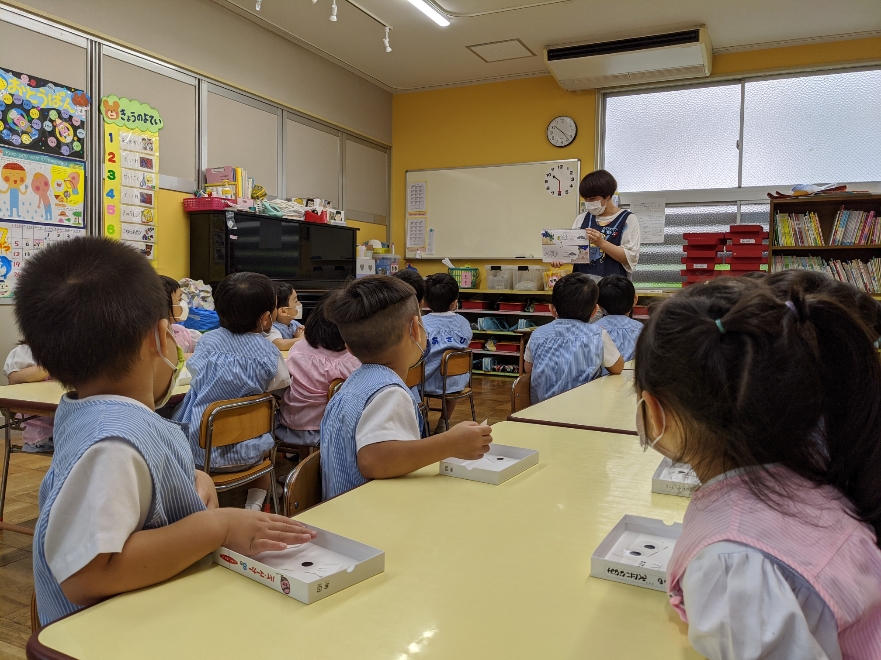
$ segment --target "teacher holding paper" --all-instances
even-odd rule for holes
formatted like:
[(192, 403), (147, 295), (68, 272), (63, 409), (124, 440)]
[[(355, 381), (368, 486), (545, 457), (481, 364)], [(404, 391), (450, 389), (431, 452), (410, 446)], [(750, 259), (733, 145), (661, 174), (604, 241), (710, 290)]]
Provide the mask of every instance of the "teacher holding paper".
[(617, 189), (617, 180), (606, 170), (597, 170), (586, 175), (582, 180), (579, 187), (580, 196), (585, 200), (586, 213), (578, 215), (572, 229), (584, 228), (591, 245), (589, 251), (589, 261), (578, 260), (573, 265), (573, 272), (583, 272), (597, 279), (611, 275), (620, 275), (631, 278), (632, 272), (639, 260), (641, 240), (639, 223), (635, 215), (628, 210), (619, 209), (611, 200)]

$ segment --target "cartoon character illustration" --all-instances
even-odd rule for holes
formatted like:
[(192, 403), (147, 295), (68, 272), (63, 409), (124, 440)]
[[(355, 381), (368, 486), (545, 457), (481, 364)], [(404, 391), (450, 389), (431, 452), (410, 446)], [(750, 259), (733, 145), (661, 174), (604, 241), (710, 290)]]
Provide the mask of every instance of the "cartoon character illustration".
[(120, 105), (118, 101), (114, 101), (113, 103), (109, 103), (105, 98), (102, 102), (102, 107), (104, 116), (110, 121), (118, 120), (120, 116), (120, 110), (119, 112)]
[(20, 163), (12, 162), (4, 165), (0, 171), (0, 177), (7, 186), (6, 190), (0, 190), (0, 194), (10, 194), (10, 217), (22, 217), (20, 212), (19, 205), (20, 195), (25, 194), (29, 188), (26, 184), (27, 173), (24, 167)]
[(5, 298), (10, 296), (11, 292), (11, 288), (8, 282), (4, 279), (5, 280), (0, 280), (0, 298)]
[(70, 143), (74, 137), (74, 132), (70, 125), (65, 122), (56, 119), (56, 134), (61, 142), (66, 143)]
[(20, 132), (30, 132), (30, 124), (24, 112), (17, 108), (12, 108), (7, 114), (7, 119), (9, 124)]
[(78, 90), (72, 94), (71, 100), (74, 105), (80, 107), (86, 108), (89, 106), (90, 102), (88, 95), (84, 91)]
[(53, 221), (52, 203), (49, 194), (51, 185), (49, 179), (43, 174), (38, 172), (33, 175), (31, 187), (32, 191), (38, 196), (39, 200), (37, 207), (38, 209), (42, 206), (44, 213), (44, 218), (48, 223)]
[(150, 209), (144, 209), (141, 213), (141, 222), (145, 224), (149, 224), (153, 222), (154, 218), (153, 217), (153, 211)]
[(80, 181), (80, 174), (75, 171), (71, 171), (68, 176), (67, 179), (70, 183), (72, 187), (72, 194), (76, 196), (80, 194), (78, 189)]
[(280, 585), (282, 590), (284, 594), (289, 595), (290, 593), (290, 584), (287, 578), (281, 575)]
[(13, 266), (11, 261), (8, 257), (0, 256), (0, 281), (5, 281), (12, 273)]

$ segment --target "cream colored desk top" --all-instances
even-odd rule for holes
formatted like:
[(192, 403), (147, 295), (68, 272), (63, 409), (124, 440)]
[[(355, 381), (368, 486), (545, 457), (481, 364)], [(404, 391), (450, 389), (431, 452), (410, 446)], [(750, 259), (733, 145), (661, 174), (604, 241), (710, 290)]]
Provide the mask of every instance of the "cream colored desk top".
[[(8, 408), (13, 412), (24, 412), (54, 414), (59, 402), (65, 391), (58, 381), (44, 381), (34, 383), (0, 386), (0, 407)], [(180, 400), (189, 389), (189, 385), (175, 387), (172, 394), (172, 400)]]
[(634, 362), (635, 361), (632, 360), (625, 362), (623, 369), (626, 370), (632, 371), (634, 368)]
[(688, 499), (650, 493), (651, 477), (660, 459), (656, 453), (643, 453), (634, 437), (552, 427), (504, 422), (493, 426), (495, 442), (540, 449), (540, 464), (499, 486), (439, 476), (435, 464), (403, 479), (375, 481), (300, 515), (301, 520), (385, 550), (386, 572), (308, 606), (204, 560), (167, 583), (113, 599), (50, 625), (38, 634), (43, 650), (31, 645), (32, 658), (59, 658), (51, 650), (88, 660), (201, 658), (270, 659), (295, 658), (352, 660), (553, 659), (585, 658), (628, 659), (699, 658), (688, 646), (686, 630), (663, 593), (589, 577), (591, 553), (625, 513), (681, 521)]
[(635, 417), (636, 396), (633, 390), (633, 371), (625, 371), (621, 374), (603, 377), (510, 415), (508, 420), (537, 424), (544, 424), (590, 430), (599, 430), (617, 433), (636, 434)]

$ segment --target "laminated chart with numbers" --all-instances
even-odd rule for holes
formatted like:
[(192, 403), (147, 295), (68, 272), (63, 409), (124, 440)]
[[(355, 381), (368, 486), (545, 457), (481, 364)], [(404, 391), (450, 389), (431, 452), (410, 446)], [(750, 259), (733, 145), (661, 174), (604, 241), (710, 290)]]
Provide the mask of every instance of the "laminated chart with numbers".
[(16, 280), (19, 276), (24, 265), (31, 256), (52, 242), (64, 240), (85, 235), (85, 229), (73, 227), (39, 225), (27, 223), (0, 222), (0, 298), (9, 298), (13, 294)]

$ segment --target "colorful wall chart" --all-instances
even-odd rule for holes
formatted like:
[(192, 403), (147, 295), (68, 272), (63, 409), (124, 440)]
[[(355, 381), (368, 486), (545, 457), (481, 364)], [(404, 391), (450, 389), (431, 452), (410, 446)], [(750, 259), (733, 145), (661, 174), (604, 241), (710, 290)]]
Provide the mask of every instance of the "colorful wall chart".
[(0, 147), (0, 218), (11, 220), (82, 227), (85, 184), (84, 164), (80, 162), (6, 147)]
[(86, 92), (14, 71), (0, 69), (0, 146), (10, 146), (48, 155), (60, 156), (84, 160), (87, 131), (86, 121), (90, 100)]
[(20, 275), (25, 260), (50, 243), (85, 235), (85, 228), (59, 226), (59, 227), (0, 221), (0, 298), (11, 298), (13, 294), (15, 281)]
[(104, 191), (103, 214), (105, 235), (122, 240), (138, 249), (150, 259), (155, 259), (156, 224), (156, 192), (158, 185), (159, 130), (163, 124), (157, 110), (140, 102), (111, 95), (102, 99), (101, 111), (104, 122)]

